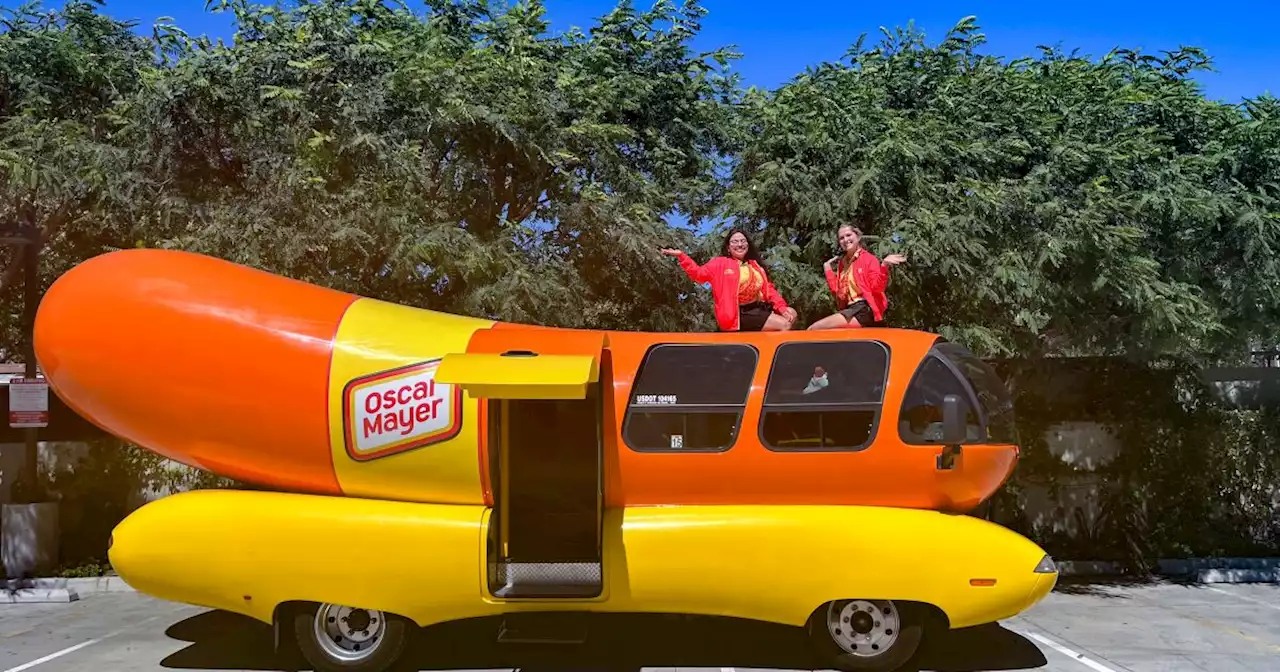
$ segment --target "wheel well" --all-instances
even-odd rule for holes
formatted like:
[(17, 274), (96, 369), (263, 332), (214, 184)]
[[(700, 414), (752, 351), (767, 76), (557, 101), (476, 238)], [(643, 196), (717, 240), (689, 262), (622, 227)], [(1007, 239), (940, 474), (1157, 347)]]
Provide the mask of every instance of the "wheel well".
[[(925, 602), (908, 600), (891, 600), (895, 605), (904, 606), (916, 610), (921, 613), (927, 629), (934, 629), (945, 630), (950, 628), (950, 620), (946, 613), (939, 607), (933, 604)], [(831, 600), (818, 605), (811, 612), (806, 622), (806, 626), (810, 625), (817, 619), (822, 618), (821, 613), (826, 607), (834, 602), (849, 599), (885, 599), (883, 598), (840, 598), (836, 600)]]
[[(282, 623), (289, 628), (293, 616), (299, 612), (316, 610), (324, 603), (316, 600), (309, 600), (299, 599), (282, 601), (275, 606), (272, 613), (272, 622), (277, 631)], [(401, 619), (411, 624), (416, 624), (412, 619), (396, 613), (383, 610), (379, 610), (391, 618)]]
[(311, 601), (295, 600), (281, 602), (274, 606), (272, 613), (273, 651), (276, 655), (288, 655), (291, 659), (295, 659), (299, 653), (297, 647), (292, 628), (292, 617), (302, 609), (318, 607), (319, 603)]
[(289, 600), (278, 603), (274, 608), (272, 614), (272, 619), (273, 623), (279, 624), (282, 620), (290, 617), (299, 611), (310, 608), (311, 609), (317, 608), (320, 604), (319, 602), (307, 600)]

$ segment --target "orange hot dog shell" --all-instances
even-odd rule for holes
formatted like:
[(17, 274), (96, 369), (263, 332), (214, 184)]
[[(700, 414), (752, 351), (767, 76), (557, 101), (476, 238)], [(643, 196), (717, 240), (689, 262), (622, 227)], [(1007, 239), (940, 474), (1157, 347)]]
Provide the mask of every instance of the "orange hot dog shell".
[(40, 306), (35, 325), (36, 353), (50, 384), (73, 410), (110, 432), (172, 459), (237, 479), (326, 494), (341, 494), (328, 448), (328, 375), (335, 334), (346, 310), (358, 297), (203, 256), (170, 251), (128, 250), (95, 257), (73, 268), (51, 285)]

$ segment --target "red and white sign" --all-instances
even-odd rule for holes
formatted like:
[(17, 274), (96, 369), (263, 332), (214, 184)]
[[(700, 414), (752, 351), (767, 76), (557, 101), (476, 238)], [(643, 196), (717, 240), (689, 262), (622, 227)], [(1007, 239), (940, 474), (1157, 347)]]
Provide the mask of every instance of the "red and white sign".
[(436, 382), (435, 375), (441, 360), (434, 360), (354, 379), (345, 386), (343, 398), (344, 434), (347, 453), (353, 460), (366, 461), (400, 453), (450, 439), (457, 435), (462, 425), (462, 391), (460, 387)]
[(49, 418), (48, 384), (45, 379), (14, 378), (9, 381), (9, 425), (14, 428), (40, 428), (48, 426)]

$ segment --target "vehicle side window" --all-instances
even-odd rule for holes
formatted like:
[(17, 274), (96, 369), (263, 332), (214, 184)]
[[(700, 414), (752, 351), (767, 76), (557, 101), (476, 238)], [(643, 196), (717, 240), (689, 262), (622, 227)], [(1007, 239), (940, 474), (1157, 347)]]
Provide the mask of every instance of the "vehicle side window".
[(1017, 443), (1016, 421), (1014, 415), (1014, 404), (1005, 383), (991, 366), (960, 345), (948, 342), (940, 342), (933, 348), (936, 352), (950, 361), (968, 381), (976, 394), (985, 416), (986, 428), (986, 440), (998, 443)]
[(833, 341), (783, 344), (777, 349), (766, 389), (760, 429), (761, 442), (772, 451), (853, 451), (866, 448), (874, 437), (882, 405), (887, 376), (889, 353), (885, 344), (873, 341)]
[(758, 360), (758, 352), (753, 346), (734, 344), (661, 344), (650, 349), (640, 367), (630, 396), (623, 429), (623, 439), (631, 449), (646, 452), (718, 452), (728, 450), (736, 441)]
[(943, 433), (943, 402), (946, 395), (951, 394), (958, 396), (966, 419), (966, 436), (968, 442), (983, 442), (985, 438), (981, 421), (974, 403), (972, 394), (953, 370), (938, 356), (929, 353), (914, 376), (906, 391), (899, 421), (899, 432), (905, 442), (911, 444), (932, 444), (941, 442)]

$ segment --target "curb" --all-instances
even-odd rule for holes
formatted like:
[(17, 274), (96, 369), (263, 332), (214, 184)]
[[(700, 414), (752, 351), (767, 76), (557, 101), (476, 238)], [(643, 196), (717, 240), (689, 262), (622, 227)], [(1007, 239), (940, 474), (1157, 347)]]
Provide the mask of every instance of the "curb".
[(79, 600), (79, 593), (73, 589), (61, 588), (19, 588), (4, 591), (4, 602), (11, 604), (62, 603), (69, 603)]
[(67, 603), (77, 601), (84, 595), (103, 593), (136, 592), (135, 589), (118, 576), (104, 576), (100, 577), (17, 579), (0, 582), (0, 603)]
[[(1190, 559), (1162, 559), (1157, 561), (1154, 573), (1159, 576), (1193, 581), (1199, 583), (1280, 583), (1280, 558), (1194, 558)], [(1117, 577), (1127, 574), (1119, 563), (1100, 561), (1062, 561), (1058, 563), (1061, 577)]]

